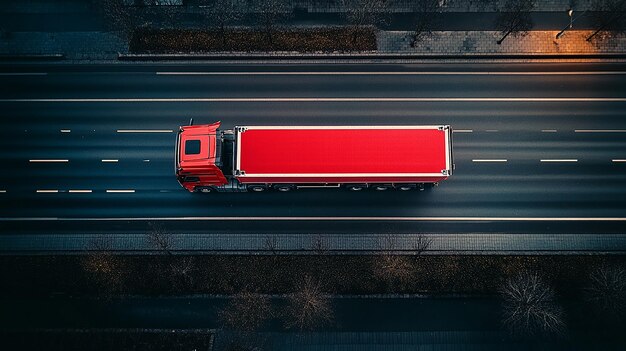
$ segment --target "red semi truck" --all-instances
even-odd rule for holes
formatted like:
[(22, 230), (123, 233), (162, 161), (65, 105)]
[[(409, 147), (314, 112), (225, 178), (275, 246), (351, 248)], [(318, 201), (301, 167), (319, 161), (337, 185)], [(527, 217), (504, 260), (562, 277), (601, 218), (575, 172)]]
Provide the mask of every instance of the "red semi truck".
[(220, 122), (207, 125), (180, 126), (176, 144), (176, 175), (180, 184), (190, 192), (235, 192), (276, 190), (284, 192), (302, 188), (344, 188), (355, 191), (371, 188), (377, 190), (395, 189), (405, 191), (416, 189), (423, 190), (425, 186), (434, 185), (450, 176), (454, 168), (452, 154), (452, 130), (448, 125), (434, 126), (238, 126), (231, 130), (219, 130)]

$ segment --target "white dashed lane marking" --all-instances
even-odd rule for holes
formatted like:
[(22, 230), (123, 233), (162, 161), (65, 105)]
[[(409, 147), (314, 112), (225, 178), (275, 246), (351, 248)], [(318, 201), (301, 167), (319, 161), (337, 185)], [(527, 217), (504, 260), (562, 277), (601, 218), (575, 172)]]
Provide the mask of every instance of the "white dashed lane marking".
[(493, 162), (500, 163), (504, 163), (509, 161), (506, 159), (472, 159), (472, 162), (483, 163)]
[(66, 163), (70, 161), (67, 159), (30, 159), (29, 162), (34, 163)]

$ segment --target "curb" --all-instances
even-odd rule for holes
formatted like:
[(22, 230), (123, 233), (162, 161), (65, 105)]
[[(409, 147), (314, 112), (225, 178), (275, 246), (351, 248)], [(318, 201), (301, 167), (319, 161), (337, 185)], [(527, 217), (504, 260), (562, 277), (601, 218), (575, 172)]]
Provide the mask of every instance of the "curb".
[(204, 60), (208, 61), (217, 60), (296, 60), (300, 59), (319, 60), (341, 60), (339, 59), (364, 60), (378, 59), (387, 60), (405, 60), (409, 59), (420, 60), (437, 60), (456, 59), (487, 60), (502, 59), (500, 60), (538, 59), (542, 60), (549, 59), (626, 59), (626, 53), (588, 53), (554, 54), (529, 54), (525, 53), (507, 54), (495, 54), (491, 53), (483, 54), (414, 54), (416, 53), (398, 54), (361, 53), (355, 54), (304, 54), (275, 52), (273, 53), (239, 53), (217, 54), (118, 54), (118, 61), (151, 61)]
[(64, 54), (0, 54), (0, 61), (57, 61), (66, 59)]
[[(577, 255), (601, 254), (625, 255), (626, 251), (626, 234), (431, 234), (393, 234), (393, 242), (386, 247), (382, 247), (387, 236), (382, 234), (273, 234), (269, 233), (247, 234), (224, 233), (220, 234), (188, 234), (168, 234), (165, 238), (170, 244), (169, 253), (181, 255), (373, 255), (387, 254), (410, 255)], [(112, 234), (108, 235), (78, 234), (5, 234), (0, 237), (0, 255), (85, 255), (94, 250), (94, 244), (103, 243), (113, 254), (124, 255), (163, 255), (165, 250), (156, 249), (145, 234)]]

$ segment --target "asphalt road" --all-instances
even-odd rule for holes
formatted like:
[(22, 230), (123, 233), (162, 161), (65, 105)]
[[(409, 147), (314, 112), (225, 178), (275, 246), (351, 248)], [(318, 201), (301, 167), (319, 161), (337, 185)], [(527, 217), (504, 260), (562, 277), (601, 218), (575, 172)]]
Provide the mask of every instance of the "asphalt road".
[[(0, 233), (102, 232), (144, 230), (148, 221), (168, 220), (168, 230), (184, 232), (399, 232), (466, 233), (479, 232), (534, 233), (624, 233), (626, 210), (626, 64), (584, 64), (434, 65), (212, 65), (196, 66), (140, 65), (80, 66), (62, 65), (0, 66), (0, 157), (3, 171), (0, 176)], [(405, 193), (350, 193), (333, 190), (304, 190), (291, 193), (194, 195), (182, 190), (173, 176), (174, 131), (193, 117), (196, 124), (222, 120), (224, 128), (239, 125), (333, 125), (450, 124), (454, 130), (455, 175), (432, 191)], [(65, 221), (57, 219), (109, 219), (105, 221)], [(171, 221), (183, 217), (199, 217), (203, 219)]]

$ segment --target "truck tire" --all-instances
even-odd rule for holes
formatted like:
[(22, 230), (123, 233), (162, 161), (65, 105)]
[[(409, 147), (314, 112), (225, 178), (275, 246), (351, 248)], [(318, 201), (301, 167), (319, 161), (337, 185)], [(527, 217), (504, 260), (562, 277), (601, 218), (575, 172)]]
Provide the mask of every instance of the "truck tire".
[(350, 191), (359, 191), (363, 190), (367, 188), (367, 185), (365, 184), (349, 184), (345, 186), (346, 189)]
[(273, 186), (274, 190), (281, 192), (287, 192), (291, 191), (295, 189), (295, 186), (291, 184), (276, 184)]
[(267, 190), (267, 186), (263, 184), (253, 184), (247, 186), (247, 190), (253, 192), (262, 192), (266, 190)]
[(400, 191), (409, 191), (414, 189), (418, 186), (415, 184), (396, 184), (394, 188)]
[(211, 193), (216, 192), (216, 189), (212, 187), (202, 186), (198, 187), (195, 187), (194, 190), (195, 193)]

